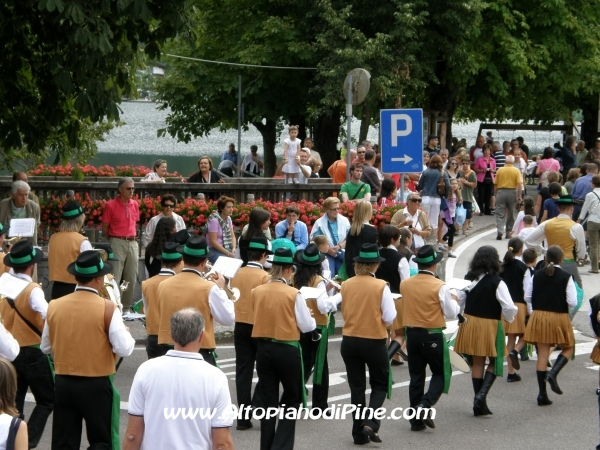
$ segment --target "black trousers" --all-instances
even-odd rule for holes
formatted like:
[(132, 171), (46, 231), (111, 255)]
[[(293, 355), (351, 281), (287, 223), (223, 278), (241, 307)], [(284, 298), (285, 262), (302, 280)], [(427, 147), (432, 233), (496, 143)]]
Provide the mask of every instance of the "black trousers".
[(80, 450), (82, 431), (82, 419), (86, 424), (86, 432), (89, 443), (89, 449), (100, 450), (109, 450), (113, 448), (111, 431), (113, 390), (108, 377), (87, 377), (60, 375), (56, 375), (55, 407), (52, 431), (52, 450)]
[(148, 335), (147, 337), (146, 350), (148, 359), (152, 359), (157, 357), (164, 356), (169, 349), (165, 346), (158, 344), (158, 335)]
[[(427, 408), (435, 405), (443, 393), (444, 383), (443, 344), (444, 335), (439, 333), (431, 333), (425, 329), (419, 328), (407, 328), (406, 334), (408, 359), (408, 366), (410, 378), (409, 391), (410, 406), (414, 407), (420, 404)], [(427, 393), (424, 394), (427, 365), (431, 369), (432, 375)], [(422, 421), (415, 419), (410, 419), (411, 425)]]
[[(311, 376), (311, 372), (315, 366), (317, 351), (320, 341), (312, 341), (312, 333), (301, 333), (300, 341), (302, 348), (302, 355), (303, 359), (305, 384)], [(313, 382), (312, 406), (323, 410), (328, 407), (327, 398), (328, 400), (329, 383), (328, 362), (326, 353), (322, 376), (322, 384), (318, 385)]]
[(364, 426), (368, 426), (378, 433), (380, 426), (380, 421), (368, 416), (370, 412), (366, 412), (365, 419), (361, 418), (366, 405), (366, 381), (365, 364), (369, 369), (369, 381), (372, 392), (369, 401), (368, 406), (373, 412), (378, 408), (382, 407), (387, 393), (389, 363), (386, 346), (386, 339), (371, 339), (343, 336), (341, 347), (341, 355), (345, 363), (348, 381), (351, 393), (351, 404), (356, 405), (357, 409), (353, 414), (353, 422), (352, 433), (355, 443), (365, 442), (366, 438), (362, 431)]
[[(281, 404), (288, 408), (298, 409), (302, 401), (302, 393), (303, 385), (300, 353), (298, 349), (288, 344), (271, 342), (266, 340), (258, 340), (256, 366), (258, 377), (258, 383), (255, 395), (255, 406), (264, 408), (279, 407), (279, 384), (283, 385), (283, 393), (281, 397)], [(277, 418), (261, 419), (261, 429), (260, 450), (285, 450), (294, 448), (296, 420), (290, 419), (280, 419), (277, 423)]]
[(72, 293), (75, 291), (76, 285), (77, 284), (65, 283), (58, 281), (54, 281), (53, 284), (51, 294), (51, 300), (56, 299)]
[(491, 214), (491, 198), (493, 194), (493, 183), (477, 182), (478, 202), (481, 213), (487, 215)]
[[(236, 356), (236, 385), (237, 403), (240, 408), (243, 404), (246, 409), (252, 405), (252, 382), (258, 346), (258, 340), (252, 337), (253, 324), (236, 322), (234, 329), (234, 344)], [(248, 425), (249, 420), (244, 419), (238, 420), (238, 424), (243, 426)]]
[(21, 347), (19, 354), (12, 364), (15, 368), (17, 375), (17, 382), (16, 405), (22, 419), (24, 419), (24, 407), (25, 397), (29, 387), (35, 399), (36, 404), (27, 423), (30, 448), (36, 447), (41, 438), (48, 418), (52, 412), (54, 405), (54, 382), (51, 371), (48, 356), (42, 353), (41, 349), (34, 347)]

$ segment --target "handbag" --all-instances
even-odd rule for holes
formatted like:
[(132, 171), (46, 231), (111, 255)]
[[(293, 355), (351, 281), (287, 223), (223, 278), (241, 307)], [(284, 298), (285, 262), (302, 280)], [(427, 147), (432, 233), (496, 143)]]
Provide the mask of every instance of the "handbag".
[(446, 194), (446, 190), (445, 179), (444, 174), (442, 170), (440, 170), (440, 177), (437, 186), (437, 193), (441, 196), (445, 196)]

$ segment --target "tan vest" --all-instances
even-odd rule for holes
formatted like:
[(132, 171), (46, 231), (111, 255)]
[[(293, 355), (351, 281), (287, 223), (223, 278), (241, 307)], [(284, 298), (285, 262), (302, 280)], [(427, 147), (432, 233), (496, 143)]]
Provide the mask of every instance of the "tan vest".
[(259, 286), (252, 290), (252, 297), (255, 314), (255, 321), (252, 334), (253, 338), (267, 338), (285, 341), (298, 341), (300, 338), (300, 331), (297, 325), (295, 314), (295, 306), (298, 290), (281, 282), (272, 281), (264, 285)]
[[(10, 306), (7, 300), (0, 302), (0, 311), (5, 327), (13, 336), (18, 342), (20, 347), (39, 345), (41, 342), (41, 337), (36, 334)], [(30, 304), (30, 298), (32, 290), (41, 285), (31, 282), (19, 295), (14, 302), (16, 307), (21, 314), (41, 332), (43, 331), (44, 321), (41, 314), (31, 309)]]
[(142, 282), (141, 289), (142, 287), (142, 293), (146, 301), (147, 307), (145, 311), (146, 329), (148, 335), (158, 335), (159, 325), (159, 317), (160, 317), (158, 305), (158, 285), (173, 275), (169, 274), (158, 274)]
[(55, 372), (60, 375), (66, 375), (92, 377), (107, 376), (116, 373), (115, 359), (104, 322), (106, 301), (91, 291), (79, 290), (50, 302), (47, 317), (51, 345), (54, 356)]
[(402, 306), (402, 322), (405, 327), (432, 328), (438, 328), (445, 327), (446, 325), (439, 299), (439, 289), (445, 283), (431, 275), (425, 274), (419, 274), (402, 281), (400, 285), (400, 292), (402, 295), (401, 308)]
[(256, 267), (247, 267), (240, 268), (236, 275), (231, 281), (230, 286), (240, 289), (240, 297), (238, 301), (234, 303), (235, 313), (235, 321), (241, 323), (254, 324), (254, 310), (252, 301), (251, 292), (255, 287), (262, 285), (268, 282), (269, 276), (267, 272)]
[[(575, 222), (568, 218), (563, 218), (555, 217), (555, 218), (548, 220), (545, 226), (545, 234), (549, 247), (553, 245), (557, 245), (561, 247), (564, 253), (564, 260), (571, 260), (575, 259), (573, 250), (575, 246), (575, 241), (571, 238), (570, 233), (571, 228), (575, 225)], [(583, 257), (583, 255), (579, 255), (579, 256)]]
[(67, 266), (76, 260), (80, 252), (81, 243), (87, 238), (76, 232), (58, 232), (51, 236), (49, 243), (48, 263), (49, 269), (49, 280), (52, 282), (57, 281), (65, 283), (76, 284), (75, 277), (67, 272)]
[(161, 282), (158, 287), (158, 301), (159, 317), (158, 344), (173, 344), (170, 327), (170, 319), (174, 313), (184, 308), (193, 307), (197, 309), (203, 316), (205, 320), (205, 328), (203, 338), (201, 344), (201, 349), (215, 349), (214, 329), (213, 318), (210, 309), (208, 297), (210, 290), (215, 284), (202, 278), (195, 272), (182, 272)]
[(1, 275), (6, 272), (9, 272), (10, 268), (10, 267), (4, 265), (4, 258), (6, 255), (4, 252), (0, 251), (0, 275)]
[(343, 283), (341, 292), (342, 298), (342, 313), (345, 323), (342, 332), (343, 336), (348, 336), (372, 339), (381, 339), (387, 337), (387, 330), (382, 318), (381, 303), (386, 282), (382, 280), (375, 279), (369, 275), (357, 275)]
[[(328, 326), (328, 314), (323, 314), (319, 311), (316, 299), (307, 299), (307, 306), (311, 311), (315, 320), (317, 325), (322, 326)], [(324, 279), (320, 276), (315, 276), (311, 281), (309, 287), (317, 288), (317, 285)]]

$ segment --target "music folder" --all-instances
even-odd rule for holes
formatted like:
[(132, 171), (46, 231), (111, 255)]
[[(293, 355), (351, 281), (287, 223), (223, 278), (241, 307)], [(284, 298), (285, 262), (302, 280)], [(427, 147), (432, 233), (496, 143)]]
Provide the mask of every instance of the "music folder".
[(218, 272), (228, 279), (233, 279), (237, 273), (243, 263), (241, 259), (232, 258), (223, 256), (220, 256), (212, 267), (210, 273)]
[(4, 273), (0, 278), (0, 295), (4, 296), (11, 299), (16, 299), (21, 292), (29, 285), (29, 281), (19, 278), (14, 276), (9, 273)]

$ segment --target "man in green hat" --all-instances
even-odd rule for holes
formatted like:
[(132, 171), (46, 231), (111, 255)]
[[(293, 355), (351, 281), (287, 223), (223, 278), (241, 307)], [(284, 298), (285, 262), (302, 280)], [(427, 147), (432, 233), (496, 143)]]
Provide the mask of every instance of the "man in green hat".
[(82, 420), (86, 421), (86, 432), (91, 448), (120, 448), (118, 429), (119, 424), (120, 396), (111, 381), (116, 371), (115, 356), (127, 357), (133, 352), (135, 341), (125, 326), (117, 305), (99, 296), (98, 292), (104, 285), (104, 276), (112, 271), (111, 265), (104, 262), (97, 251), (92, 250), (81, 253), (66, 269), (75, 277), (77, 284), (75, 292), (55, 300), (49, 304), (47, 318), (42, 337), (41, 349), (45, 354), (53, 353), (55, 368), (55, 403), (51, 450), (58, 450), (79, 448), (81, 444)]
[(33, 282), (32, 277), (37, 263), (43, 259), (43, 253), (40, 248), (36, 248), (27, 240), (21, 240), (13, 246), (10, 253), (4, 257), (4, 265), (13, 269), (14, 276), (30, 283), (15, 299), (7, 299), (0, 303), (0, 312), (7, 329), (14, 337), (18, 341), (20, 349), (19, 354), (13, 362), (17, 375), (17, 384), (16, 405), (22, 419), (24, 416), (24, 404), (27, 391), (29, 387), (35, 399), (36, 405), (28, 421), (29, 444), (31, 449), (38, 445), (41, 438), (48, 418), (52, 411), (54, 402), (54, 383), (51, 372), (49, 360), (40, 349), (41, 336), (48, 307), (44, 294), (39, 284)]

